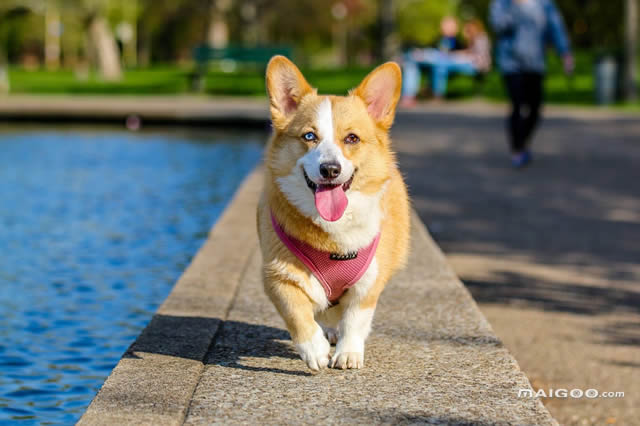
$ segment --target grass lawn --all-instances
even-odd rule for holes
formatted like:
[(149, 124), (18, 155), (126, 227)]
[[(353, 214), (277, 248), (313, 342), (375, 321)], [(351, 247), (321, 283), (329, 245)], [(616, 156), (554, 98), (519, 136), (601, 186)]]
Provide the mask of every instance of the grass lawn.
[[(174, 66), (160, 66), (147, 69), (127, 70), (120, 82), (104, 82), (95, 74), (91, 74), (83, 79), (79, 78), (71, 71), (30, 71), (14, 67), (10, 69), (11, 92), (18, 94), (63, 94), (82, 95), (101, 94), (124, 95), (168, 95), (189, 93), (191, 69)], [(556, 56), (549, 55), (549, 70), (546, 82), (546, 100), (550, 103), (561, 104), (594, 105), (593, 84), (593, 59), (591, 55), (582, 53), (576, 56), (576, 74), (569, 79), (562, 72), (560, 62)], [(212, 95), (247, 96), (265, 96), (264, 78), (262, 70), (244, 70), (228, 73), (211, 69), (206, 76), (206, 93)], [(331, 70), (302, 70), (309, 82), (323, 93), (343, 94), (358, 84), (370, 69), (365, 67)], [(497, 101), (506, 100), (500, 75), (494, 69), (480, 84), (468, 77), (453, 77), (450, 81), (448, 97), (452, 99), (463, 99), (478, 96)], [(633, 105), (625, 105), (625, 107), (640, 108), (640, 103)]]
[[(102, 94), (125, 95), (165, 95), (190, 93), (190, 69), (170, 66), (125, 71), (123, 80), (116, 82), (104, 82), (95, 72), (84, 78), (79, 78), (71, 71), (48, 71), (40, 70), (30, 71), (14, 67), (10, 69), (9, 75), (12, 94), (70, 94), (79, 95)], [(211, 95), (266, 96), (263, 70), (243, 70), (230, 73), (212, 70), (206, 75), (206, 93)], [(325, 93), (344, 93), (359, 83), (369, 70), (364, 68), (351, 68), (335, 70), (310, 70), (304, 71), (310, 82)]]
[[(579, 105), (595, 105), (594, 82), (594, 59), (593, 55), (581, 52), (575, 56), (576, 66), (575, 73), (571, 76), (566, 76), (563, 71), (561, 61), (556, 55), (548, 55), (548, 70), (545, 82), (545, 98), (546, 102), (554, 104)], [(506, 100), (506, 94), (504, 90), (500, 74), (495, 69), (487, 75), (481, 84), (475, 84), (472, 79), (464, 77), (454, 77), (449, 86), (449, 98), (466, 98), (473, 94), (497, 101)], [(625, 107), (640, 108), (640, 102), (633, 105), (626, 104)], [(640, 63), (638, 72), (640, 76)]]

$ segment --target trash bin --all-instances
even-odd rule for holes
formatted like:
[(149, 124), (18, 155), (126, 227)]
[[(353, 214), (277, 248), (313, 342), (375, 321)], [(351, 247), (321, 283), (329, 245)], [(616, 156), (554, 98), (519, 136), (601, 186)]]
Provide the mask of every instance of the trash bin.
[(594, 74), (595, 88), (595, 96), (597, 104), (602, 105), (608, 105), (615, 102), (618, 91), (618, 71), (619, 67), (616, 58), (612, 55), (603, 55), (596, 61)]

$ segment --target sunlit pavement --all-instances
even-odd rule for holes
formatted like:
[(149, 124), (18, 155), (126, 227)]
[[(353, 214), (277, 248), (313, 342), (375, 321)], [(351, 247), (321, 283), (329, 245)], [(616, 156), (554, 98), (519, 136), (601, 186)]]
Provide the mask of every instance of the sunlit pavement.
[(549, 398), (543, 401), (560, 424), (631, 424), (640, 418), (640, 387), (636, 378), (640, 364), (640, 172), (640, 119), (601, 111), (552, 108), (533, 141), (534, 164), (523, 170), (511, 170), (504, 130), (504, 106), (478, 104), (427, 106), (399, 113), (393, 133), (398, 158), (409, 185), (415, 207), (500, 338), (512, 352), (536, 389), (557, 388), (625, 392), (625, 398)]

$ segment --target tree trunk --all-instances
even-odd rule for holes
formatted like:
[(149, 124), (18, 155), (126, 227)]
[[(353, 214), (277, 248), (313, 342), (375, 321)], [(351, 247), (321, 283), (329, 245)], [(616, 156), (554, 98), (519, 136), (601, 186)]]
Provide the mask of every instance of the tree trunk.
[(5, 45), (3, 34), (0, 34), (0, 94), (6, 94), (10, 92), (10, 87), (8, 59), (4, 47), (4, 43)]
[(126, 0), (122, 7), (122, 11), (124, 15), (124, 23), (120, 24), (125, 26), (127, 30), (127, 34), (120, 34), (121, 37), (126, 36), (120, 39), (123, 43), (123, 57), (126, 67), (136, 67), (138, 64), (138, 39), (139, 35), (138, 20), (139, 13), (138, 6), (138, 0)]
[(210, 13), (207, 37), (208, 46), (215, 48), (223, 48), (228, 45), (229, 31), (226, 17), (226, 13), (230, 3), (224, 0), (211, 0), (210, 7)]
[(45, 18), (45, 65), (48, 70), (55, 70), (60, 66), (61, 44), (60, 39), (61, 27), (60, 14), (54, 4), (50, 2), (46, 5)]
[(114, 36), (110, 29), (106, 20), (103, 16), (96, 14), (90, 18), (89, 25), (89, 33), (95, 56), (102, 75), (104, 79), (110, 81), (119, 80), (122, 74), (119, 51)]
[(638, 0), (625, 0), (625, 14), (626, 18), (625, 39), (625, 58), (624, 73), (625, 79), (624, 96), (627, 101), (633, 101), (637, 99), (637, 64), (638, 41)]
[(151, 35), (147, 25), (145, 23), (145, 19), (138, 19), (138, 35), (137, 54), (138, 66), (145, 68), (151, 64), (152, 52)]
[[(8, 67), (6, 63), (2, 62), (2, 60), (0, 60), (0, 94), (5, 94), (9, 93), (10, 89), (10, 85), (8, 73)], [(0, 51), (0, 55), (2, 54)]]
[(394, 11), (393, 0), (379, 0), (378, 7), (378, 13), (379, 39), (377, 56), (380, 62), (386, 61), (393, 58), (397, 49), (397, 44), (394, 35)]

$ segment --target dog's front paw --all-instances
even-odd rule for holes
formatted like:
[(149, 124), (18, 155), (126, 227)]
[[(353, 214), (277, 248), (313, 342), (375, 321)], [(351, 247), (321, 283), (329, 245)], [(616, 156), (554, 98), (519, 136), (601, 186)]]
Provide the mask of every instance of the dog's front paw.
[(341, 352), (337, 351), (335, 355), (332, 357), (330, 366), (333, 368), (344, 369), (361, 369), (364, 365), (364, 354), (361, 352)]
[(327, 367), (329, 363), (330, 344), (325, 337), (322, 330), (319, 326), (318, 329), (310, 341), (299, 343), (296, 346), (301, 357), (306, 363), (311, 370), (318, 371)]

